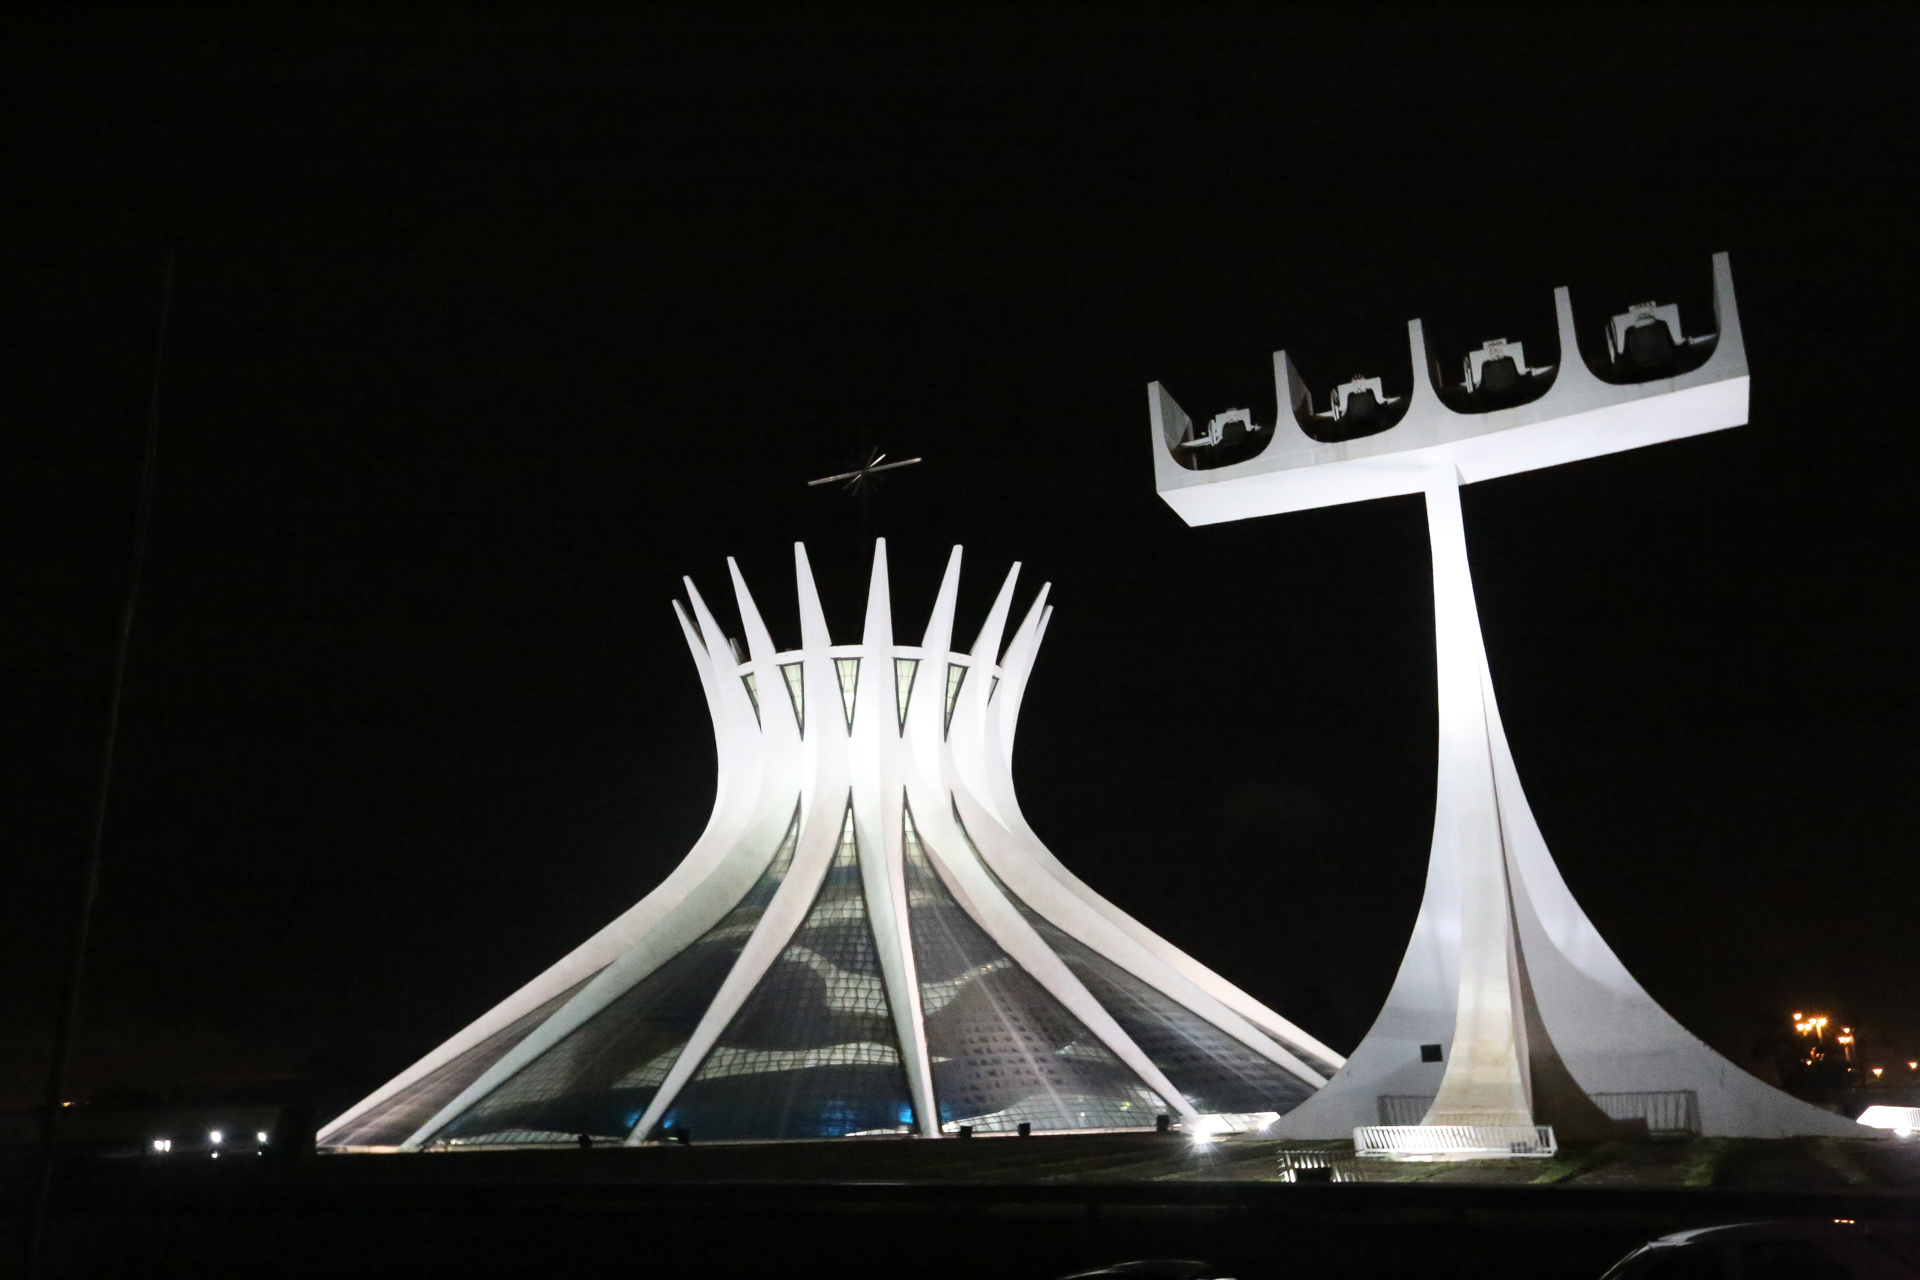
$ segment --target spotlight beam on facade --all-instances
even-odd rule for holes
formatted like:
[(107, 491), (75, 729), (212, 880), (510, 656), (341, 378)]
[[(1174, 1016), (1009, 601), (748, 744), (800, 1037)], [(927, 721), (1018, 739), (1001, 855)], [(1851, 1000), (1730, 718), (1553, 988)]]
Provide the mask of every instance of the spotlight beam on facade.
[(1272, 432), (1200, 431), (1160, 383), (1148, 385), (1148, 402), (1157, 491), (1189, 525), (1211, 524), (1402, 494), (1425, 495), (1432, 556), (1440, 733), (1435, 821), (1423, 903), (1394, 985), (1371, 1030), (1330, 1084), (1274, 1126), (1283, 1137), (1353, 1138), (1361, 1152), (1434, 1158), (1548, 1154), (1561, 1134), (1582, 1137), (1665, 1130), (1724, 1136), (1863, 1135), (1862, 1127), (1789, 1097), (1741, 1071), (1678, 1025), (1632, 978), (1568, 891), (1529, 809), (1501, 724), (1473, 595), (1459, 486), (1741, 425), (1747, 421), (1749, 378), (1728, 258), (1713, 257), (1715, 333), (1688, 336), (1673, 305), (1639, 304), (1609, 323), (1607, 378), (1589, 368), (1580, 352), (1568, 289), (1554, 293), (1560, 345), (1558, 365), (1531, 369), (1504, 343), (1485, 343), (1480, 374), (1512, 361), (1480, 385), (1510, 388), (1504, 407), (1456, 413), (1436, 393), (1421, 322), (1409, 322), (1412, 393), (1392, 407), (1369, 379), (1355, 378), (1333, 402), (1351, 416), (1357, 395), (1374, 433), (1330, 444), (1307, 435), (1314, 399), (1284, 350), (1273, 358), (1277, 413)]

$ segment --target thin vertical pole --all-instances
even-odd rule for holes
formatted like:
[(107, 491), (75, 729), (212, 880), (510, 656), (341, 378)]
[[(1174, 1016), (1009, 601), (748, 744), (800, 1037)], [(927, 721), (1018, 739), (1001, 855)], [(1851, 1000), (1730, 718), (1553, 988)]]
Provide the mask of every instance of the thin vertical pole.
[(130, 642), (138, 606), (151, 520), (159, 440), (161, 378), (176, 264), (176, 253), (169, 249), (164, 260), (160, 310), (156, 333), (130, 567), (115, 650), (97, 789), (82, 888), (65, 988), (56, 1028), (41, 1121), (38, 1180), (32, 1202), (27, 1245), (28, 1274), (38, 1272), (55, 1173), (56, 1126), (65, 1094), (75, 1028), (78, 1020), (93, 915), (100, 888), (102, 855), (113, 779)]

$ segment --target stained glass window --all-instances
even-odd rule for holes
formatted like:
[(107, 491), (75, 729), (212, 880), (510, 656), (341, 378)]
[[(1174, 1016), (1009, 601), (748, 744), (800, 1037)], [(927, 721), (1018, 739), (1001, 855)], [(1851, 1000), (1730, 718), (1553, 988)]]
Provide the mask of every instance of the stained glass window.
[(1288, 1112), (1314, 1092), (1309, 1084), (1027, 909), (1015, 899), (1030, 921), (1082, 982), (1198, 1113)]
[(896, 658), (894, 662), (896, 678), (896, 697), (899, 728), (903, 732), (913, 685), (919, 663), (918, 659), (906, 659)]
[(677, 1128), (701, 1140), (809, 1138), (912, 1131), (913, 1107), (866, 904), (850, 804), (837, 850), (805, 920), (669, 1108), (654, 1136), (671, 1136)]
[(433, 1135), (450, 1145), (538, 1143), (571, 1140), (583, 1133), (596, 1137), (624, 1138), (638, 1121), (703, 1016), (789, 869), (800, 829), (798, 805), (793, 820), (770, 864), (744, 898), (712, 929), (561, 1039)]
[(742, 680), (751, 701), (757, 723), (761, 722), (761, 714), (755, 674), (749, 673), (742, 676)]
[(805, 720), (805, 706), (803, 668), (803, 663), (788, 663), (780, 666), (789, 694), (800, 733), (804, 736)]
[(589, 975), (502, 1029), (489, 1036), (373, 1108), (328, 1140), (330, 1146), (396, 1146), (402, 1143), (537, 1028), (584, 987), (593, 975)]
[(950, 663), (948, 669), (944, 729), (950, 730), (951, 721), (957, 702), (961, 686), (969, 668), (958, 664)]
[(965, 1123), (978, 1132), (1014, 1131), (1022, 1121), (1040, 1131), (1151, 1126), (1167, 1108), (1163, 1100), (1122, 1063), (1085, 1025), (1012, 960), (962, 908), (936, 870), (908, 813), (903, 831), (910, 926), (941, 1126), (950, 1131)]
[(835, 658), (834, 662), (842, 694), (847, 727), (850, 732), (853, 725), (860, 665), (860, 658)]
[(1198, 1113), (1287, 1112), (1311, 1095), (1313, 1087), (1048, 921), (1017, 897), (980, 858), (995, 884)]

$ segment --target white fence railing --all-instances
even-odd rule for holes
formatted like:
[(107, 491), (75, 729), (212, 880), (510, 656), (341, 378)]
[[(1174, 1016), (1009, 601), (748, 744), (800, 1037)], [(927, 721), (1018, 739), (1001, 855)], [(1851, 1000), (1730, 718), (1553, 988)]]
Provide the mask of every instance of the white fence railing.
[[(1589, 1096), (1610, 1119), (1630, 1125), (1644, 1121), (1649, 1137), (1699, 1136), (1702, 1132), (1698, 1096), (1694, 1090), (1671, 1090), (1667, 1091), (1597, 1092)], [(1410, 1126), (1419, 1124), (1433, 1104), (1435, 1095), (1376, 1095), (1379, 1124), (1383, 1126)]]
[(1856, 1119), (1857, 1123), (1874, 1128), (1892, 1130), (1901, 1137), (1905, 1137), (1920, 1129), (1920, 1107), (1877, 1104), (1867, 1107)]
[(1630, 1123), (1644, 1120), (1649, 1136), (1662, 1137), (1697, 1136), (1702, 1132), (1698, 1095), (1692, 1090), (1637, 1092), (1597, 1092), (1589, 1096), (1614, 1121)]
[(1386, 1125), (1357, 1127), (1354, 1131), (1355, 1154), (1364, 1157), (1457, 1159), (1511, 1157), (1549, 1157), (1558, 1151), (1552, 1126), (1536, 1125), (1457, 1126), (1453, 1125)]
[(1283, 1149), (1278, 1154), (1278, 1180), (1287, 1183), (1354, 1183), (1373, 1180), (1368, 1171), (1353, 1156), (1338, 1150), (1317, 1149), (1303, 1150)]

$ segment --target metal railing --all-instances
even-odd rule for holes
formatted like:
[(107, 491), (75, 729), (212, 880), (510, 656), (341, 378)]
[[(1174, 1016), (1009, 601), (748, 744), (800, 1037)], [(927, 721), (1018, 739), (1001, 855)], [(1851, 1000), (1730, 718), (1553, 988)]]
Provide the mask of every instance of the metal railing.
[(1360, 1157), (1413, 1158), (1549, 1157), (1558, 1152), (1553, 1127), (1544, 1125), (1386, 1125), (1357, 1127), (1354, 1131), (1354, 1150)]
[(1630, 1123), (1644, 1120), (1649, 1136), (1662, 1137), (1697, 1136), (1702, 1132), (1698, 1095), (1694, 1090), (1633, 1092), (1596, 1092), (1589, 1096), (1613, 1121)]
[[(1589, 1096), (1611, 1120), (1629, 1125), (1643, 1121), (1650, 1137), (1699, 1136), (1702, 1132), (1698, 1095), (1694, 1090), (1670, 1090), (1666, 1091), (1596, 1092)], [(1383, 1126), (1410, 1126), (1419, 1124), (1433, 1104), (1435, 1095), (1376, 1095), (1379, 1123)]]
[(1356, 1183), (1371, 1180), (1368, 1173), (1353, 1156), (1341, 1151), (1321, 1149), (1301, 1150), (1284, 1149), (1278, 1153), (1278, 1180), (1287, 1183)]

